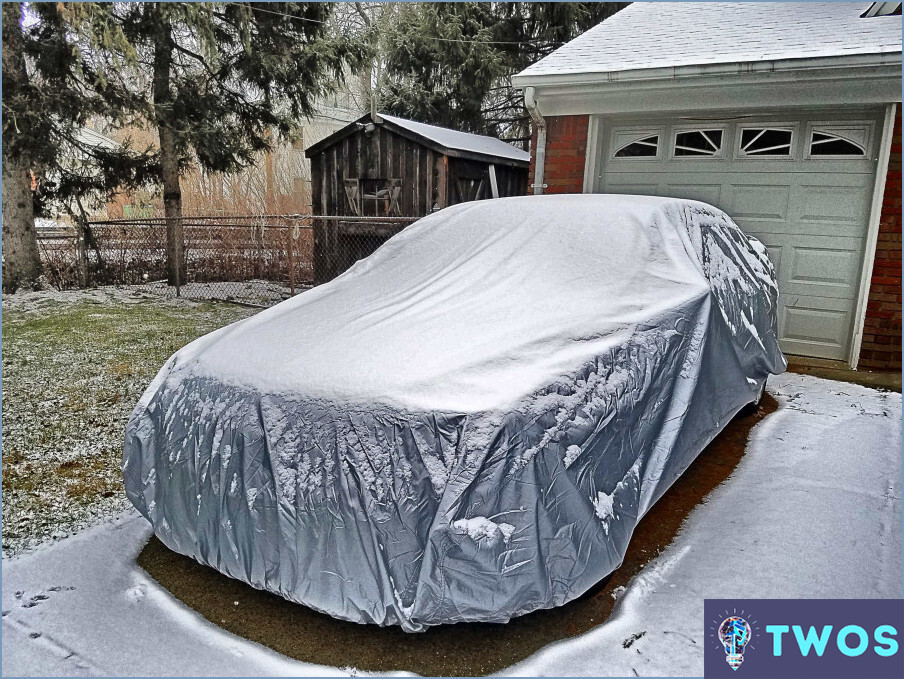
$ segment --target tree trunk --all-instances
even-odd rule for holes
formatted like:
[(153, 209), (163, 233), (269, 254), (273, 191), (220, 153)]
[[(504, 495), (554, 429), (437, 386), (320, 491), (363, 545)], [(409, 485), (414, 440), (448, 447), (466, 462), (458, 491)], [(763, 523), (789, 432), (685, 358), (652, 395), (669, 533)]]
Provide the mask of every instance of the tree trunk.
[(184, 238), (182, 222), (182, 202), (178, 166), (178, 158), (172, 132), (166, 127), (160, 127), (159, 131), (164, 207), (167, 237), (167, 273), (169, 285), (180, 286), (185, 282)]
[(182, 224), (182, 201), (179, 176), (179, 158), (175, 135), (170, 125), (172, 115), (172, 94), (170, 88), (170, 73), (173, 51), (171, 29), (167, 21), (161, 21), (163, 27), (155, 45), (153, 72), (153, 94), (159, 140), (164, 207), (167, 236), (167, 270), (168, 284), (176, 286), (179, 294), (179, 288), (185, 281), (184, 238)]
[[(14, 157), (6, 153), (8, 139), (4, 139), (2, 179), (2, 287), (4, 292), (11, 293), (23, 288), (32, 289), (36, 287), (41, 273), (41, 265), (34, 225), (34, 214), (30, 174), (27, 160), (21, 157)], [(4, 84), (15, 82), (23, 85), (27, 79), (21, 36), (22, 5), (18, 3), (4, 3), (2, 11), (3, 29), (2, 63)], [(28, 134), (28, 130), (18, 130), (13, 120), (13, 135)]]
[[(275, 147), (270, 150), (265, 152), (266, 201), (264, 213), (274, 214), (280, 212), (280, 207), (278, 204), (276, 183), (274, 165), (274, 155), (277, 151)], [(268, 131), (268, 137), (270, 136)]]
[(2, 173), (2, 252), (3, 259), (2, 286), (4, 293), (12, 293), (20, 289), (36, 289), (41, 272), (41, 265), (34, 225), (34, 217), (30, 174), (23, 160), (4, 157)]

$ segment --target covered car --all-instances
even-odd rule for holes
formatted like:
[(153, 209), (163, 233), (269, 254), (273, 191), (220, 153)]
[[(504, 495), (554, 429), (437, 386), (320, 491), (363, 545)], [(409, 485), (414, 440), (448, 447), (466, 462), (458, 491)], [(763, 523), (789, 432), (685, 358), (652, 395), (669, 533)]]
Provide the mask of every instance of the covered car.
[(466, 203), (437, 212), (408, 227), (335, 280), (203, 337), (172, 355), (143, 396), (127, 424), (123, 469), (127, 495), (166, 546), (245, 582), (342, 619), (419, 630), (442, 623), (504, 620), (574, 599), (619, 566), (636, 523), (734, 415), (759, 397), (767, 376), (786, 367), (776, 339), (776, 280), (765, 249), (713, 206), (693, 201), (638, 196), (576, 195), (513, 198)]

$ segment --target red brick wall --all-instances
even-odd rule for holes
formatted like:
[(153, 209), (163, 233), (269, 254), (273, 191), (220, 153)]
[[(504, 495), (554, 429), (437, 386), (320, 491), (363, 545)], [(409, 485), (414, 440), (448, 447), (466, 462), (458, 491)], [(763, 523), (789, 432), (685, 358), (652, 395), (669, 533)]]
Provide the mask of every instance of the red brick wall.
[[(547, 185), (544, 193), (582, 193), (588, 126), (588, 115), (574, 115), (572, 116), (551, 116), (546, 118), (547, 126), (546, 159), (544, 167), (544, 181)], [(530, 184), (534, 183), (534, 173), (535, 151), (532, 155), (530, 170)], [(536, 150), (536, 130), (531, 148)]]
[(891, 369), (900, 370), (902, 366), (902, 194), (902, 128), (901, 105), (899, 104), (894, 129), (874, 263), (867, 306), (862, 343), (858, 368), (871, 369)]

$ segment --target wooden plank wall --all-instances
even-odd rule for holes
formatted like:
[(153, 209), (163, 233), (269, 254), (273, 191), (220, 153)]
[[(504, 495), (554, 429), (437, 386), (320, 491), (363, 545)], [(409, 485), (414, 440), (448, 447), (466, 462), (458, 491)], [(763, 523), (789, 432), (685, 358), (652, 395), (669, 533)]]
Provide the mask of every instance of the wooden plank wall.
[[(402, 187), (399, 203), (400, 216), (418, 218), (431, 212), (435, 206), (441, 208), (456, 202), (454, 185), (450, 178), (458, 167), (468, 167), (470, 172), (487, 170), (485, 164), (448, 157), (377, 125), (369, 134), (362, 128), (312, 158), (312, 207), (315, 215), (353, 215), (345, 193), (345, 179), (402, 179)], [(317, 220), (314, 230), (314, 259), (315, 281), (322, 284), (343, 272), (362, 251), (358, 243), (351, 253), (340, 232), (342, 227), (337, 221)], [(514, 168), (496, 164), (497, 179), (501, 196), (525, 195), (527, 191), (527, 168)]]
[[(447, 200), (450, 205), (458, 202), (458, 195), (455, 186), (455, 178), (460, 175), (466, 177), (484, 177), (485, 187), (482, 193), (482, 199), (492, 198), (489, 176), (489, 163), (485, 163), (457, 158), (449, 158), (449, 191)], [(513, 167), (495, 163), (499, 197), (523, 196), (527, 194), (528, 168)]]

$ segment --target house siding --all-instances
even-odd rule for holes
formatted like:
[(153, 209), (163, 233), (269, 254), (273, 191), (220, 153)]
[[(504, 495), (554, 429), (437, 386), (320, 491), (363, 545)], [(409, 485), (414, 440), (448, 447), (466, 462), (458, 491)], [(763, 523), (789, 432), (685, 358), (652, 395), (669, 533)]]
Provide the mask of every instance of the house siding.
[(864, 330), (858, 367), (869, 369), (902, 369), (902, 288), (901, 283), (902, 261), (902, 124), (901, 109), (899, 105), (894, 128), (871, 282), (864, 325)]
[[(551, 116), (546, 118), (547, 127), (546, 158), (544, 169), (544, 183), (548, 186), (543, 192), (552, 194), (571, 193), (582, 193), (589, 118), (587, 115), (571, 115), (567, 116)], [(536, 153), (531, 153), (530, 184), (534, 184), (534, 174)], [(534, 130), (532, 149), (536, 149), (536, 130)]]

